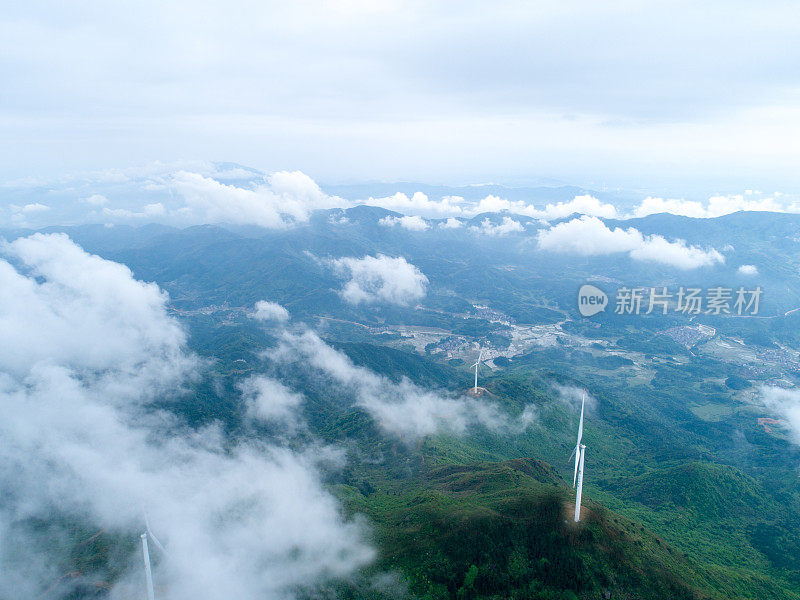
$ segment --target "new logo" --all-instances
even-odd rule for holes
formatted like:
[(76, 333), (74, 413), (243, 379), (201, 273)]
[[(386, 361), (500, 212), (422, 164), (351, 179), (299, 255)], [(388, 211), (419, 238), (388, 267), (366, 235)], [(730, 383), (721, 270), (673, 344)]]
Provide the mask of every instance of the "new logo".
[(585, 317), (589, 317), (605, 310), (608, 304), (608, 296), (604, 291), (590, 284), (585, 284), (579, 289), (578, 296), (578, 306), (580, 314)]

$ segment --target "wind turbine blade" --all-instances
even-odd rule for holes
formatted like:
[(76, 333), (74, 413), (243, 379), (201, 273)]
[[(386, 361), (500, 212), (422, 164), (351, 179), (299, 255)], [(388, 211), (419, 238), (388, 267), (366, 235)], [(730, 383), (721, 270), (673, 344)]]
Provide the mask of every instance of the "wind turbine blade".
[(168, 556), (168, 553), (165, 548), (152, 531), (150, 525), (149, 521), (149, 517), (146, 513), (145, 518), (146, 532), (149, 537), (155, 544), (162, 553)]
[(155, 535), (152, 532), (148, 526), (147, 533), (149, 537), (156, 545), (160, 551), (164, 554), (168, 556), (168, 553), (165, 548)]
[(577, 473), (579, 456), (579, 446), (576, 445), (569, 457), (568, 461), (569, 463), (572, 459), (574, 455), (575, 459), (575, 471), (573, 481), (573, 487), (574, 489), (577, 477)]
[(578, 474), (579, 464), (581, 453), (579, 445), (578, 445), (573, 452), (575, 456), (575, 465), (574, 470), (573, 489), (576, 484)]
[(142, 546), (142, 550), (146, 579), (146, 588), (148, 600), (155, 600), (154, 589), (151, 566), (147, 542), (148, 534), (143, 532), (140, 536)]

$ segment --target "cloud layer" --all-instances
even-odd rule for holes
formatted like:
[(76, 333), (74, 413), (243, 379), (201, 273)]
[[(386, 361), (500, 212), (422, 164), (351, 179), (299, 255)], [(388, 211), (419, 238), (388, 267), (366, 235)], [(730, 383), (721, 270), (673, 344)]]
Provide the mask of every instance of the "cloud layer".
[(466, 209), (462, 206), (464, 199), (456, 196), (445, 196), (440, 201), (432, 200), (425, 194), (421, 192), (415, 192), (411, 197), (399, 192), (391, 196), (374, 198), (370, 197), (364, 204), (385, 208), (389, 210), (417, 215), (436, 216), (459, 215)]
[[(323, 488), (318, 462), (330, 453), (321, 448), (311, 452), (258, 441), (231, 443), (214, 425), (200, 430), (188, 430), (175, 416), (153, 407), (152, 402), (180, 395), (185, 384), (202, 365), (186, 351), (184, 331), (166, 314), (166, 296), (154, 285), (136, 281), (126, 267), (85, 253), (63, 235), (37, 235), (3, 246), (0, 262), (0, 429), (0, 488), (4, 489), (0, 511), (0, 597), (60, 597), (77, 584), (100, 584), (91, 574), (66, 576), (60, 569), (67, 561), (70, 548), (54, 541), (69, 539), (58, 523), (78, 522), (91, 532), (103, 530), (130, 543), (131, 555), (122, 557), (122, 576), (112, 593), (127, 597), (143, 595), (138, 534), (143, 530), (145, 512), (170, 553), (166, 558), (153, 549), (159, 595), (166, 600), (290, 597), (296, 587), (347, 574), (373, 557), (359, 524), (342, 519), (336, 501)], [(253, 379), (244, 385), (246, 399), (256, 418), (282, 418), (300, 399), (268, 379)], [(40, 518), (52, 528), (41, 545), (28, 522)]]
[(399, 217), (389, 216), (382, 218), (379, 222), (381, 225), (389, 227), (398, 226), (411, 231), (424, 231), (429, 229), (429, 224), (421, 217), (417, 215), (411, 216), (403, 216)]
[(252, 318), (263, 321), (272, 321), (283, 322), (287, 321), (290, 317), (288, 310), (278, 303), (263, 300), (255, 303), (254, 311), (251, 315)]
[[(233, 156), (255, 164), (300, 165), (328, 179), (487, 178), (500, 172), (513, 179), (545, 174), (563, 179), (642, 182), (655, 177), (714, 180), (720, 177), (796, 181), (797, 133), (800, 128), (796, 83), (797, 36), (789, 24), (799, 21), (796, 3), (769, 1), (756, 8), (750, 3), (646, 3), (632, 12), (629, 1), (601, 5), (584, 1), (527, 5), (509, 1), (495, 3), (489, 19), (479, 4), (370, 1), (281, 3), (238, 0), (226, 11), (214, 3), (178, 2), (167, 11), (162, 3), (142, 0), (135, 11), (80, 2), (60, 5), (57, 13), (38, 3), (18, 3), (0, 19), (4, 82), (0, 138), (11, 142), (0, 148), (3, 171), (25, 174), (40, 168), (91, 168), (98, 163), (139, 161), (148, 156)], [(137, 47), (137, 66), (124, 69), (130, 47)]]
[(496, 432), (520, 433), (535, 422), (537, 414), (534, 406), (530, 404), (516, 420), (502, 411), (495, 403), (482, 399), (445, 395), (420, 388), (405, 378), (396, 383), (367, 369), (354, 365), (347, 356), (331, 347), (312, 331), (292, 332), (283, 333), (280, 345), (270, 355), (274, 360), (306, 364), (334, 380), (338, 387), (344, 386), (354, 393), (357, 404), (366, 410), (383, 430), (395, 436), (414, 441), (423, 436), (441, 432), (464, 434), (470, 427), (480, 425)]
[(488, 217), (483, 219), (479, 226), (472, 226), (470, 229), (475, 232), (493, 236), (502, 236), (514, 233), (524, 232), (525, 228), (520, 222), (508, 216), (504, 216), (500, 223), (494, 224)]
[(759, 274), (759, 271), (756, 265), (745, 264), (740, 266), (737, 270), (737, 274), (745, 276), (754, 276)]
[(233, 224), (254, 225), (270, 228), (282, 228), (294, 223), (307, 221), (312, 210), (345, 206), (349, 203), (339, 198), (326, 195), (313, 180), (302, 172), (277, 172), (270, 175), (266, 183), (250, 188), (221, 183), (215, 179), (187, 171), (180, 171), (173, 176), (169, 183), (170, 187), (181, 195), (185, 201), (185, 206), (180, 209), (182, 216), (189, 220), (206, 223), (224, 222)]
[(303, 396), (293, 391), (277, 380), (261, 375), (256, 375), (247, 379), (240, 384), (240, 388), (243, 394), (249, 416), (256, 420), (270, 422), (278, 422), (287, 425), (292, 429), (297, 425), (297, 409), (303, 401)]
[(645, 236), (635, 228), (610, 228), (598, 218), (585, 216), (561, 223), (538, 233), (538, 244), (541, 249), (554, 252), (584, 256), (598, 256), (625, 253), (635, 260), (660, 263), (682, 269), (690, 269), (708, 266), (724, 262), (724, 257), (714, 248), (705, 249), (688, 245), (682, 240), (669, 241), (658, 235)]
[(800, 206), (796, 203), (785, 203), (774, 197), (765, 197), (753, 191), (745, 194), (711, 196), (706, 204), (698, 201), (690, 201), (682, 199), (667, 199), (655, 197), (647, 197), (633, 210), (632, 217), (643, 217), (651, 214), (665, 213), (696, 218), (713, 218), (730, 214), (739, 211), (800, 212)]
[(342, 276), (348, 279), (340, 292), (343, 299), (350, 304), (388, 303), (406, 306), (422, 299), (427, 293), (428, 278), (415, 266), (402, 257), (391, 257), (380, 254), (376, 256), (365, 256), (361, 258), (347, 257), (332, 260), (328, 263)]
[(786, 422), (792, 439), (794, 443), (800, 445), (800, 390), (765, 386), (760, 389), (762, 400), (765, 406)]
[[(667, 213), (695, 218), (713, 218), (744, 210), (800, 213), (800, 200), (777, 192), (767, 195), (755, 190), (746, 190), (743, 194), (715, 195), (705, 201), (647, 196), (637, 205), (616, 206), (589, 194), (580, 194), (567, 201), (534, 203), (523, 199), (512, 200), (491, 194), (477, 200), (444, 193), (436, 199), (418, 191), (409, 196), (400, 192), (389, 196), (350, 200), (326, 193), (311, 177), (300, 171), (278, 171), (268, 175), (256, 170), (232, 165), (196, 162), (154, 163), (139, 168), (115, 169), (59, 179), (0, 184), (0, 226), (27, 227), (87, 222), (159, 222), (179, 226), (207, 223), (226, 223), (274, 228), (284, 228), (306, 223), (314, 211), (320, 209), (343, 209), (358, 205), (377, 206), (404, 214), (400, 216), (387, 216), (381, 220), (382, 225), (400, 227), (414, 231), (431, 230), (428, 218), (445, 219), (454, 229), (459, 221), (486, 213), (507, 213), (509, 219), (520, 214), (546, 223), (576, 215), (620, 219), (639, 218), (658, 213)], [(16, 199), (20, 194), (29, 201), (25, 203)]]

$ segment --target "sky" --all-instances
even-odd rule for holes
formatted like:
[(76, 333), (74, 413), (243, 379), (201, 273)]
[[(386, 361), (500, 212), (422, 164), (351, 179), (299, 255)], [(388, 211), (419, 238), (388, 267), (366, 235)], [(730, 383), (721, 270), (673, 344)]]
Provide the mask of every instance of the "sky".
[(233, 161), (269, 172), (299, 170), (324, 183), (409, 180), (451, 184), (489, 182), (525, 184), (547, 177), (600, 189), (624, 188), (666, 192), (731, 193), (751, 188), (794, 193), (800, 185), (800, 37), (796, 35), (800, 9), (797, 2), (515, 2), (347, 0), (341, 2), (195, 1), (36, 2), (4, 3), (0, 23), (0, 180), (183, 160)]

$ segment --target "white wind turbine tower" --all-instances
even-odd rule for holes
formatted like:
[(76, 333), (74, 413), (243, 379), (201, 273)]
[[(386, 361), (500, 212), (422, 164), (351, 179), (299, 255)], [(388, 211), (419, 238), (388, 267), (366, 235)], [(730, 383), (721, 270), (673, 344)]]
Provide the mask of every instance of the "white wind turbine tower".
[(578, 473), (577, 476), (577, 488), (575, 506), (575, 511), (574, 522), (580, 522), (580, 511), (581, 507), (582, 491), (584, 472), (585, 445), (581, 444), (579, 451), (580, 456)]
[(155, 600), (154, 588), (148, 543), (148, 538), (152, 540), (162, 553), (167, 554), (165, 548), (158, 539), (152, 532), (147, 515), (145, 515), (146, 532), (140, 535), (146, 578), (146, 588), (148, 600)]
[(478, 394), (478, 372), (482, 359), (482, 349), (481, 347), (477, 361), (472, 366), (475, 370), (475, 381), (473, 393), (476, 395)]
[(586, 446), (582, 444), (583, 427), (586, 392), (584, 388), (582, 396), (581, 410), (577, 440), (573, 453), (575, 456), (575, 465), (573, 487), (577, 487), (575, 507), (575, 522), (579, 522), (580, 518), (580, 510), (582, 494), (583, 477), (584, 469), (584, 459)]

